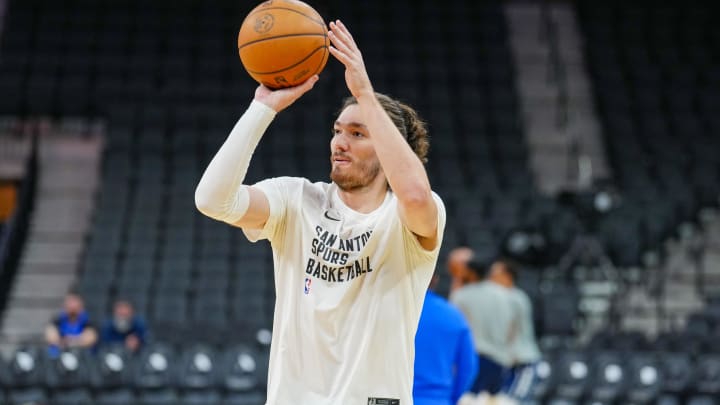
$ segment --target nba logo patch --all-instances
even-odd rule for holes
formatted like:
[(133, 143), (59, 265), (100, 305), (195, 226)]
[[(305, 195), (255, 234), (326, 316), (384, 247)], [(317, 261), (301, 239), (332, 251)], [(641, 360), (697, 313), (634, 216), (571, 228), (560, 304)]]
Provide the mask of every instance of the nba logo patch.
[(304, 283), (304, 294), (309, 294), (312, 280), (311, 278), (306, 277)]

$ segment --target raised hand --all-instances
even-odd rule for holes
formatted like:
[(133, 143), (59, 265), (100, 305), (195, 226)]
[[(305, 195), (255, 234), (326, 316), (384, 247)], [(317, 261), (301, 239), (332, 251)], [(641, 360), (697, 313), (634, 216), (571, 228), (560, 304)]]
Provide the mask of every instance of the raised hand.
[(332, 43), (329, 49), (331, 54), (346, 67), (345, 77), (348, 88), (353, 96), (358, 99), (364, 96), (369, 96), (374, 97), (374, 91), (368, 76), (361, 53), (347, 27), (339, 20), (329, 23), (330, 28), (328, 35)]
[(288, 107), (303, 95), (310, 90), (319, 79), (318, 75), (314, 75), (300, 85), (283, 89), (273, 90), (263, 85), (258, 86), (255, 93), (255, 99), (273, 109), (274, 111), (279, 112)]

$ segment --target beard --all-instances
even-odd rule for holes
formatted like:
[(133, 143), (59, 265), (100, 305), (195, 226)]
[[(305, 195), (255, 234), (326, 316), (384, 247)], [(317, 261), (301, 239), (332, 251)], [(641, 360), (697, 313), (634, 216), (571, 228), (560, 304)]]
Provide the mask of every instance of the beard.
[(350, 191), (362, 188), (368, 185), (379, 175), (380, 169), (380, 165), (379, 161), (375, 160), (371, 162), (359, 162), (353, 161), (349, 167), (345, 167), (345, 169), (332, 168), (330, 175), (332, 181), (343, 191)]

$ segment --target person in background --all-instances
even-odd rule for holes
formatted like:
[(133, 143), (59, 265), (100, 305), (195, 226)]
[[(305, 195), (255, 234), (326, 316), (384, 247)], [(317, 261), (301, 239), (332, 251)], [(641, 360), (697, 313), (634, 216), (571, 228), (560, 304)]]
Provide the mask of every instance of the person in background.
[(115, 302), (113, 310), (113, 315), (111, 319), (106, 320), (102, 328), (101, 335), (101, 344), (107, 345), (118, 344), (124, 345), (126, 349), (132, 352), (138, 351), (145, 342), (146, 336), (146, 326), (144, 320), (140, 317), (134, 314), (134, 309), (128, 301), (120, 300)]
[(492, 263), (490, 270), (490, 279), (506, 288), (510, 291), (512, 299), (518, 313), (517, 331), (512, 348), (513, 356), (513, 364), (506, 376), (503, 387), (503, 392), (509, 397), (519, 401), (527, 400), (531, 393), (535, 379), (535, 365), (542, 358), (536, 339), (533, 321), (533, 313), (532, 302), (524, 291), (516, 287), (517, 277), (517, 265), (512, 261), (505, 258), (499, 258)]
[(64, 299), (63, 310), (52, 321), (45, 329), (45, 339), (48, 346), (50, 356), (57, 356), (61, 350), (72, 348), (90, 348), (94, 346), (97, 341), (97, 332), (84, 308), (84, 301), (78, 294), (72, 293), (68, 293)]
[(469, 326), (459, 310), (432, 291), (437, 285), (439, 278), (436, 273), (432, 279), (425, 298), (415, 339), (415, 357), (413, 397), (415, 405), (454, 405), (463, 394), (469, 390), (477, 372), (477, 360)]
[(487, 277), (486, 266), (476, 261), (470, 261), (469, 266), (474, 272), (477, 278), (483, 281), (470, 283), (455, 291), (451, 299), (452, 303), (456, 305), (465, 316), (471, 328), (478, 359), (478, 374), (470, 391), (481, 396), (487, 395), (494, 397), (500, 393), (506, 371), (513, 363), (513, 356), (512, 349), (516, 331), (517, 311), (509, 290), (503, 286)]
[(473, 271), (468, 266), (468, 262), (473, 259), (474, 253), (469, 247), (461, 246), (451, 250), (448, 255), (446, 265), (451, 278), (450, 295), (469, 282), (478, 281), (477, 277)]

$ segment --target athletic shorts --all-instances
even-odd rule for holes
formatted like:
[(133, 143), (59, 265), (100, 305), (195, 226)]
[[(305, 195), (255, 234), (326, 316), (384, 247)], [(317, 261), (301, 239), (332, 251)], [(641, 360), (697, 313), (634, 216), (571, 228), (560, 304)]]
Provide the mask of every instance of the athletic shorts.
[(507, 372), (503, 386), (503, 392), (507, 394), (510, 397), (519, 400), (529, 399), (532, 393), (532, 389), (536, 378), (535, 364), (529, 363), (531, 364), (523, 364), (512, 367)]
[(478, 354), (478, 371), (476, 379), (471, 389), (471, 391), (477, 394), (484, 392), (494, 395), (500, 392), (503, 386), (504, 378), (507, 370), (501, 365), (490, 358), (481, 354)]

